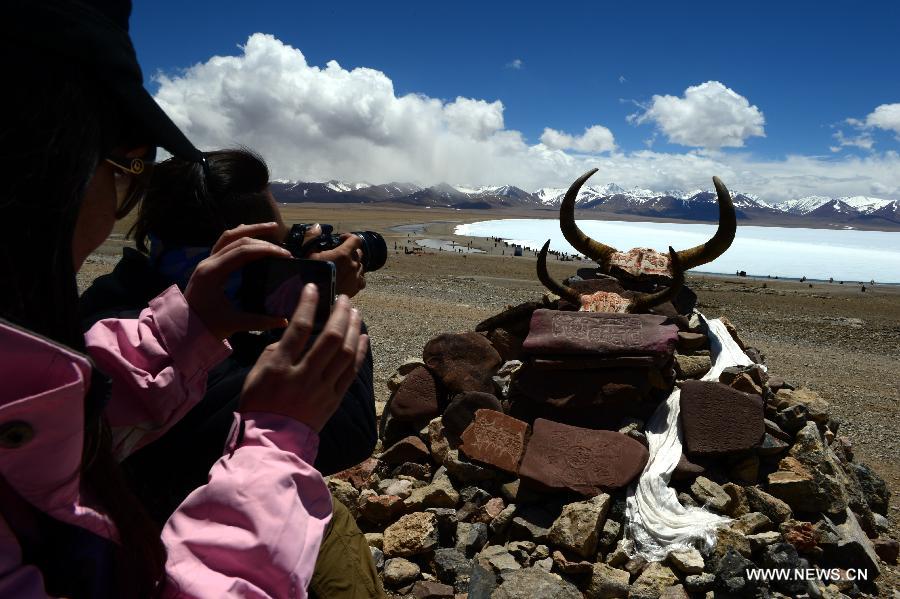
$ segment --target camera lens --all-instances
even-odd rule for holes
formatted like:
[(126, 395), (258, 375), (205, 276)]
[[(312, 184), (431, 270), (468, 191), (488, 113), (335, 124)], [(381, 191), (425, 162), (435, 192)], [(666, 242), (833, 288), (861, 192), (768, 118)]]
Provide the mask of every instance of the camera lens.
[(366, 272), (370, 272), (375, 271), (383, 267), (387, 259), (387, 246), (385, 240), (379, 233), (371, 231), (357, 231), (352, 233), (362, 240), (362, 261), (363, 267)]

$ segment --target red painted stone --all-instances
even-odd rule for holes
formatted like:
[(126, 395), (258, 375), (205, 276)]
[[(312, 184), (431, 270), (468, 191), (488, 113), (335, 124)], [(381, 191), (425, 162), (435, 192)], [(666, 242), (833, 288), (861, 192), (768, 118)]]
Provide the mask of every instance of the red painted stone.
[(516, 474), (525, 448), (528, 427), (526, 423), (496, 411), (487, 409), (480, 409), (475, 412), (475, 418), (462, 434), (462, 444), (459, 449), (471, 459), (488, 464), (512, 474)]
[(611, 431), (587, 429), (538, 418), (534, 423), (532, 435), (519, 469), (519, 476), (525, 482), (541, 487), (553, 489), (568, 489), (589, 496), (626, 486), (640, 474), (648, 460), (648, 451), (641, 443), (623, 434)]

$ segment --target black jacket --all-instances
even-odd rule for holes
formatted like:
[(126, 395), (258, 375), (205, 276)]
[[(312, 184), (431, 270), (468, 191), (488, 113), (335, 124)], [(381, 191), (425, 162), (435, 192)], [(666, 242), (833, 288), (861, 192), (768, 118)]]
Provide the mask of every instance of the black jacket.
[[(161, 438), (137, 452), (125, 461), (126, 470), (137, 492), (154, 517), (163, 522), (192, 490), (206, 482), (209, 468), (220, 457), (236, 411), (244, 380), (264, 347), (277, 339), (272, 334), (256, 335), (240, 333), (228, 339), (235, 351), (209, 373), (206, 396), (186, 416)], [(374, 407), (373, 359), (370, 349), (363, 365), (336, 412), (322, 430), (315, 467), (326, 476), (360, 463), (371, 455), (377, 440), (376, 421)], [(84, 331), (103, 318), (136, 318), (152, 299), (169, 286), (150, 266), (146, 257), (133, 248), (125, 248), (121, 260), (110, 274), (98, 277), (80, 298), (80, 310)]]

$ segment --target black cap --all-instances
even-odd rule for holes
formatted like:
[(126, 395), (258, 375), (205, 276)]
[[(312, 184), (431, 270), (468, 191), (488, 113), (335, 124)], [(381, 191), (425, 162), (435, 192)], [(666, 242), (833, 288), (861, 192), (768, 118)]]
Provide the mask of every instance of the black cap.
[(150, 144), (163, 147), (177, 157), (192, 161), (203, 161), (203, 155), (185, 136), (166, 114), (143, 86), (143, 77), (128, 31), (128, 21), (131, 11), (131, 0), (11, 0), (4, 3), (4, 36), (20, 44), (21, 49), (37, 48), (74, 58), (97, 73), (97, 82), (119, 98), (125, 111), (133, 121), (136, 131)]

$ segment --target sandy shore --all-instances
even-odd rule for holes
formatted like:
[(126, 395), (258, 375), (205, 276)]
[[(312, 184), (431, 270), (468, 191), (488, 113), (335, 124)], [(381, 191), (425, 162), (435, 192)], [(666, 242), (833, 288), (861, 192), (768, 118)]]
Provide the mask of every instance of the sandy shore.
[[(765, 352), (770, 372), (794, 384), (806, 386), (820, 393), (843, 420), (841, 431), (852, 439), (858, 459), (872, 465), (888, 482), (893, 494), (890, 513), (893, 538), (898, 536), (900, 520), (900, 380), (900, 287), (875, 285), (862, 294), (858, 285), (751, 279), (690, 274), (686, 283), (699, 295), (700, 309), (711, 318), (726, 314), (737, 327), (745, 342)], [(368, 207), (356, 205), (294, 205), (283, 208), (287, 222), (321, 222), (334, 224), (337, 230), (375, 230), (385, 235), (390, 252), (386, 267), (368, 275), (368, 287), (354, 300), (363, 313), (370, 331), (376, 360), (377, 400), (387, 400), (386, 380), (406, 357), (420, 356), (423, 345), (433, 335), (447, 331), (471, 330), (477, 322), (508, 305), (541, 298), (544, 289), (536, 279), (534, 256), (511, 257), (508, 250), (487, 240), (455, 237), (452, 230), (457, 224), (485, 219), (523, 217), (517, 213)], [(82, 286), (96, 276), (111, 269), (121, 251), (123, 229), (91, 258), (79, 278)], [(422, 254), (404, 254), (403, 247), (413, 248), (419, 239), (440, 239), (484, 249), (486, 253), (465, 255), (426, 249)], [(588, 263), (550, 261), (551, 274), (562, 279)]]

